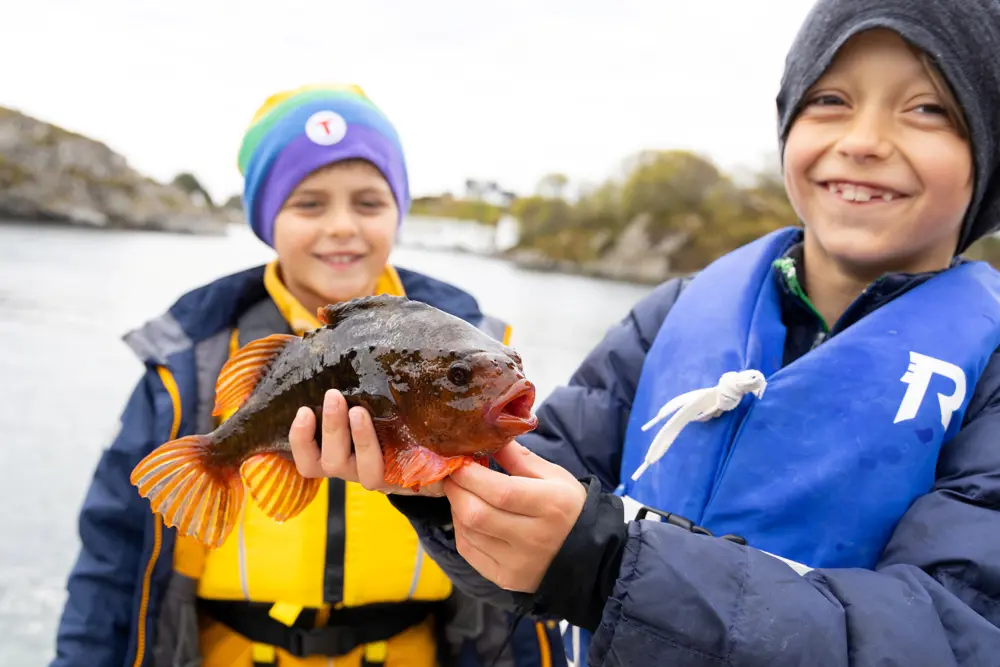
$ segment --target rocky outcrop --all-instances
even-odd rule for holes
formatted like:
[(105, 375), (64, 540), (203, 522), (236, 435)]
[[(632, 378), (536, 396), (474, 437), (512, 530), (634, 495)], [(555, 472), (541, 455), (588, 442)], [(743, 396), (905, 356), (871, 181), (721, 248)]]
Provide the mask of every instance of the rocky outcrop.
[(725, 254), (773, 230), (798, 224), (798, 217), (787, 197), (779, 168), (767, 167), (756, 173), (743, 173), (738, 180), (725, 174), (708, 159), (686, 150), (647, 150), (631, 155), (617, 172), (600, 184), (581, 185), (573, 197), (563, 198), (567, 178), (559, 173), (543, 178), (534, 194), (519, 199), (511, 205), (511, 213), (520, 225), (519, 241), (508, 255), (522, 267), (553, 270), (644, 283), (658, 283), (678, 275), (686, 275), (699, 270)]
[(689, 241), (689, 235), (685, 233), (669, 234), (654, 244), (649, 233), (650, 219), (649, 214), (640, 214), (615, 238), (610, 231), (596, 232), (588, 241), (595, 249), (606, 248), (597, 259), (584, 262), (554, 259), (544, 252), (536, 248), (514, 248), (505, 253), (506, 257), (517, 266), (535, 270), (574, 274), (644, 284), (658, 284), (673, 276), (671, 258)]
[(38, 120), (16, 111), (0, 107), (0, 219), (58, 222), (106, 228), (131, 228), (193, 233), (223, 233), (229, 216), (219, 213), (207, 202), (195, 199), (178, 187), (157, 182), (130, 168), (125, 159), (102, 143)]

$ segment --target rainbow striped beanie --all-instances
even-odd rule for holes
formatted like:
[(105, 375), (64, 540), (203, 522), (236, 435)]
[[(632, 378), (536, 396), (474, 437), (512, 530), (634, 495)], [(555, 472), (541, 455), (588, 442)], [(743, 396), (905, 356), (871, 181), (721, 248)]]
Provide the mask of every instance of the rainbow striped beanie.
[(268, 245), (273, 246), (273, 227), (276, 216), (292, 191), (310, 173), (328, 164), (352, 158), (367, 160), (380, 170), (391, 188), (399, 210), (400, 222), (409, 209), (410, 197), (404, 154), (398, 135), (386, 116), (375, 106), (359, 86), (311, 85), (273, 94), (256, 112), (243, 138), (238, 159), (239, 169), (244, 178), (243, 202), (248, 222), (256, 235)]

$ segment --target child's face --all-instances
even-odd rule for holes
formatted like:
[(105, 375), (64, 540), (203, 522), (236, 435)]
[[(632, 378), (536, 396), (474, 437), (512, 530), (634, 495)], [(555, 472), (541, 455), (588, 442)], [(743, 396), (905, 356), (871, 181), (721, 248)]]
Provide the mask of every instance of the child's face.
[(896, 33), (882, 30), (857, 34), (839, 53), (834, 63), (805, 96), (802, 110), (792, 126), (785, 147), (785, 182), (790, 201), (806, 227), (806, 256), (824, 256), (854, 273), (874, 278), (887, 271), (917, 272), (947, 268), (955, 249), (964, 213), (970, 202), (973, 184), (971, 149), (945, 111), (947, 101), (937, 91), (919, 58)]
[(398, 208), (388, 184), (379, 170), (368, 162), (350, 161), (335, 164), (315, 172), (303, 180), (287, 199), (275, 220), (274, 242), (285, 285), (309, 309), (373, 294), (378, 278), (385, 266), (395, 240), (398, 220)]

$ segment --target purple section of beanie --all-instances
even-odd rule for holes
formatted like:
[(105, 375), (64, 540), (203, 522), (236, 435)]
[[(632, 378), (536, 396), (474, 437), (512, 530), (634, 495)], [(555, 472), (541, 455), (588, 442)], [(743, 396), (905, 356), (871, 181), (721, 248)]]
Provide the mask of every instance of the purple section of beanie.
[(329, 164), (349, 159), (363, 159), (369, 161), (381, 171), (392, 191), (398, 207), (400, 223), (408, 210), (410, 201), (405, 166), (394, 146), (378, 132), (364, 126), (350, 125), (344, 138), (336, 144), (324, 147), (311, 141), (304, 133), (288, 143), (275, 160), (261, 186), (255, 207), (256, 211), (251, 212), (251, 225), (263, 241), (273, 247), (273, 231), (274, 221), (285, 201), (299, 183), (314, 171)]

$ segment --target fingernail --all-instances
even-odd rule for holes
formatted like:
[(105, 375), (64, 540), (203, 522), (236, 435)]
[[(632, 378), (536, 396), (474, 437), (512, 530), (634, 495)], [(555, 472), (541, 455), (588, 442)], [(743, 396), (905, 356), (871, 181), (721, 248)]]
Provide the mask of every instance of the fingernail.
[(335, 395), (333, 391), (329, 391), (325, 394), (323, 408), (324, 413), (331, 414), (335, 414), (337, 410), (337, 404), (335, 400)]
[(354, 428), (360, 427), (362, 418), (359, 410), (350, 410), (349, 415), (350, 425)]
[(296, 413), (295, 417), (292, 424), (293, 427), (302, 426), (305, 420), (305, 414), (309, 409), (305, 407), (300, 407)]

